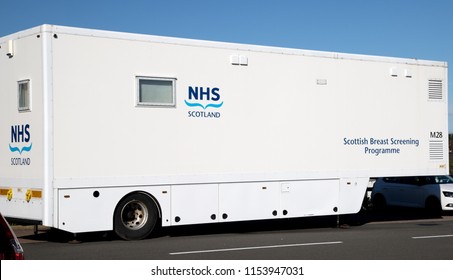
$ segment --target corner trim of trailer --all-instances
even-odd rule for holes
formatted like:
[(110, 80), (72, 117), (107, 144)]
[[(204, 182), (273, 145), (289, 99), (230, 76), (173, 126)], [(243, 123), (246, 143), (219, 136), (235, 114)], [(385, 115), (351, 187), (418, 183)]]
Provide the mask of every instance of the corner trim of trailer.
[(56, 221), (57, 217), (53, 215), (54, 208), (58, 206), (51, 203), (52, 201), (57, 202), (53, 198), (54, 194), (53, 187), (54, 174), (53, 165), (54, 167), (53, 158), (53, 80), (53, 69), (52, 46), (51, 27), (46, 25), (41, 27), (42, 35), (43, 75), (43, 131), (44, 129), (43, 138), (44, 146), (43, 167), (43, 176), (44, 180), (43, 189), (44, 194), (43, 196), (45, 201), (43, 212), (43, 225), (57, 225)]

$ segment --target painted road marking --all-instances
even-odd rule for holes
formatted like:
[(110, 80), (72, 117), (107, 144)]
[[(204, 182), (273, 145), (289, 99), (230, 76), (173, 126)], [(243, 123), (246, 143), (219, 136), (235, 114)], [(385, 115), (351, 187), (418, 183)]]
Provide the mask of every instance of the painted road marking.
[(453, 235), (434, 235), (432, 236), (424, 236), (412, 237), (412, 239), (424, 239), (439, 238), (444, 238), (453, 237)]
[(327, 245), (341, 244), (344, 242), (340, 241), (334, 241), (332, 242), (322, 242), (310, 243), (290, 244), (274, 245), (262, 246), (248, 247), (228, 248), (222, 249), (202, 250), (196, 251), (176, 252), (170, 253), (170, 255), (174, 255), (195, 254), (209, 253), (220, 252), (237, 251), (250, 250), (267, 249), (274, 248), (278, 248), (295, 247), (306, 246)]

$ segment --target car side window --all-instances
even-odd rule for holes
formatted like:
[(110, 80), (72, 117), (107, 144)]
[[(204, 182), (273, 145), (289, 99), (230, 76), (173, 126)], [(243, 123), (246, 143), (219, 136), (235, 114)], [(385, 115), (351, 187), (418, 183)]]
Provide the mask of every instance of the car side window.
[(399, 183), (400, 179), (401, 178), (395, 177), (387, 177), (383, 178), (383, 181), (387, 183)]
[(436, 180), (436, 179), (437, 178), (433, 177), (427, 176), (429, 177), (424, 177), (425, 183), (426, 184), (433, 184), (437, 183)]
[(426, 185), (427, 184), (426, 179), (425, 177), (421, 177), (417, 176), (418, 177), (413, 177), (413, 185), (420, 186)]
[(403, 177), (401, 178), (400, 179), (400, 183), (403, 184), (407, 184), (411, 185), (414, 184), (414, 180), (410, 177)]
[(423, 184), (422, 179), (422, 178), (417, 176), (415, 177), (403, 177), (399, 178), (399, 182), (397, 183), (409, 185), (413, 185), (418, 186)]
[(420, 185), (421, 180), (420, 177), (412, 177), (412, 184), (415, 185)]

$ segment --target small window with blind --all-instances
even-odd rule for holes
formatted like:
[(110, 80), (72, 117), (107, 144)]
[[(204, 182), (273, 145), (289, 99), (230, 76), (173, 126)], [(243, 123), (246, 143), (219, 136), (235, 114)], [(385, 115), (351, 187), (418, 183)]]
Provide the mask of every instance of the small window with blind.
[(21, 112), (26, 112), (31, 111), (31, 97), (30, 80), (21, 80), (23, 81), (18, 81), (18, 111)]
[(136, 77), (137, 83), (137, 106), (143, 106), (166, 107), (176, 107), (175, 88), (176, 79), (172, 78), (165, 78), (143, 77)]

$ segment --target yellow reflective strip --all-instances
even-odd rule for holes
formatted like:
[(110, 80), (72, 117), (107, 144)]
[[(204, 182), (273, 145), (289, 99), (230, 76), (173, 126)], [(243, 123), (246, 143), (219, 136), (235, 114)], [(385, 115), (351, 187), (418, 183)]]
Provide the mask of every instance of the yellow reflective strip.
[(8, 189), (0, 188), (0, 195), (2, 195), (6, 196), (8, 194), (9, 188)]
[(42, 198), (42, 191), (40, 190), (31, 190), (31, 196), (35, 198)]

